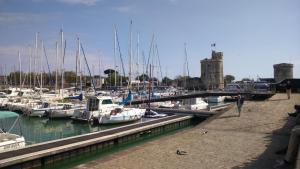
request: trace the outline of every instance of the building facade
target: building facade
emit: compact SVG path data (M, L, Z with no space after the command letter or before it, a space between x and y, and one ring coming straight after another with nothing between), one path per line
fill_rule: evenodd
M279 64L275 64L273 65L274 71L274 78L276 82L280 82L286 79L293 79L293 64L287 63L281 63Z
M208 90L215 89L224 89L224 84L223 65L223 53L221 52L212 51L212 54L211 59L206 58L200 61L201 65L201 79L206 89L210 89Z

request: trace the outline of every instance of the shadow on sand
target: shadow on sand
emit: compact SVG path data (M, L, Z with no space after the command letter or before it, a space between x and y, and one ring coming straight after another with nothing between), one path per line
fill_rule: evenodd
M273 169L275 164L276 164L276 160L279 160L284 158L284 154L278 155L274 152L284 149L288 144L290 130L295 126L295 119L291 117L290 117L286 119L286 123L285 124L281 129L277 130L272 133L268 134L264 139L270 144L266 145L267 149L259 156L248 160L250 161L248 162L238 166L232 167L232 169ZM290 165L284 168L285 169L291 169L295 167L295 163Z

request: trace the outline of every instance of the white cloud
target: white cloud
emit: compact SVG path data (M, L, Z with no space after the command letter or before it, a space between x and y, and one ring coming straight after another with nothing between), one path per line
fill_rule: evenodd
M68 4L80 4L88 6L92 6L96 4L99 0L58 0L56 1Z
M121 6L113 7L113 10L115 10L119 12L124 13L133 12L135 7L131 5L127 5L125 6Z

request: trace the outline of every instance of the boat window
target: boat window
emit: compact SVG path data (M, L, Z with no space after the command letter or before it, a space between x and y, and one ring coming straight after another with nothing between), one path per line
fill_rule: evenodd
M95 99L93 98L88 100L88 105L87 103L88 107L89 112L90 111L94 111L98 110L99 106L98 108L99 103L99 99Z
M67 104L63 106L63 110L66 110L71 109L71 105L67 105Z
M102 104L113 104L112 100L110 99L106 99L102 101Z
M45 102L45 104L44 102L42 107L44 108L48 108L49 107L49 103Z

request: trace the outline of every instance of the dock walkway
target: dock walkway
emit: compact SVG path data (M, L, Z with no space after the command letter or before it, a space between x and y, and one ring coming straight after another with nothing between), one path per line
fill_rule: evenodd
M207 120L194 128L158 139L126 150L121 152L115 153L108 156L74 167L78 169L83 169L87 168L92 169L100 168L113 169L139 169L143 168L160 169L160 168L167 169L230 169L272 169L277 159L282 159L284 155L276 155L275 152L287 146L289 137L289 132L295 123L293 118L288 117L288 112L294 112L294 105L299 104L300 98L300 94L293 94L291 100L287 100L285 94L277 94L270 99L265 101L246 101L241 116L237 117L236 107L224 113ZM182 150L187 152L187 155L177 155L175 150ZM295 167L292 165L287 168Z
M64 154L70 155L74 149L76 150L73 154L77 154L77 150L84 151L91 151L91 149L95 148L102 143L105 144L105 141L109 141L114 143L118 142L120 138L126 137L128 135L138 134L144 131L147 131L156 127L158 127L178 122L180 123L184 123L184 121L192 118L192 116L179 116L175 115L155 120L148 121L141 123L137 123L119 127L97 132L56 140L46 142L27 146L24 148L11 151L5 152L0 153L0 168L4 167L9 168L31 168L35 166L39 166L43 165L44 161L51 161L54 154L58 156L54 158L63 158Z

